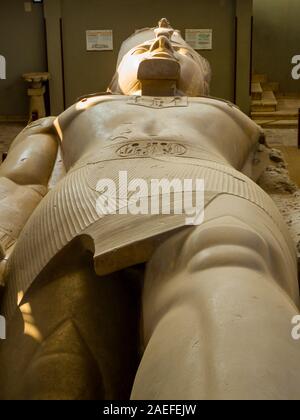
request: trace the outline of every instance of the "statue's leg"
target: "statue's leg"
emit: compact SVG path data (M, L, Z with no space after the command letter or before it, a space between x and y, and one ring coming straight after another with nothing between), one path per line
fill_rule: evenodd
M137 281L124 271L100 279L94 273L91 256L77 251L73 247L55 259L52 265L37 279L26 296L20 309L8 323L7 329L8 339L0 343L0 399L125 399L129 397L138 363L138 289Z
M172 237L160 247L148 266L145 282L143 305L145 352L136 377L131 399L300 399L300 342L292 340L292 318L299 312L296 305L297 297L296 264L292 249L278 227L263 210L246 200L231 196L220 196L207 207L205 222L201 226L189 229Z

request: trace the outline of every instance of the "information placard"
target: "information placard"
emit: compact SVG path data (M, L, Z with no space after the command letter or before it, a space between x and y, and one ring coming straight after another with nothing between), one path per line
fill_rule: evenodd
M113 50L113 31L111 30L90 30L86 31L86 37L87 51L104 51Z
M213 33L212 29L186 29L185 33L185 37L186 41L193 49L198 50L212 50L212 37Z

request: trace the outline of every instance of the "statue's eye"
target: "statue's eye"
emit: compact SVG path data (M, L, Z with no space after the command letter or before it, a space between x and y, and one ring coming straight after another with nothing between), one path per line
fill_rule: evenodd
M132 55L136 55L146 53L148 50L145 48L137 48L132 54Z

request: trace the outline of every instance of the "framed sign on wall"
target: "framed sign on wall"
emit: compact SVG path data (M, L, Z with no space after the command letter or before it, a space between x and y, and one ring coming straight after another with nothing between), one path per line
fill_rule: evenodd
M186 41L193 49L198 50L212 50L212 40L213 30L211 29L186 29L185 33L185 37Z
M112 51L113 49L113 31L111 30L90 30L86 31L86 45L87 51Z

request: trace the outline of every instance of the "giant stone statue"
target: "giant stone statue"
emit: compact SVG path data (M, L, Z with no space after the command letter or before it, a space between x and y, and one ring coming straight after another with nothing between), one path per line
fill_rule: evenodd
M233 104L209 96L210 70L209 64L184 42L178 31L173 30L166 19L162 19L157 28L141 30L125 41L120 52L117 71L107 92L83 98L56 118L46 118L30 124L13 142L7 158L0 168L0 203L1 281L4 290L0 312L7 322L7 339L0 342L0 399L295 399L300 397L300 343L291 338L291 320L298 312L299 298L295 247L276 207L270 198L256 183L263 165L262 144L264 140L262 130ZM187 224L185 214L161 212L142 214L124 211L130 204L131 197L124 195L117 205L119 212L109 211L118 200L99 187L99 180L109 179L116 183L121 170L132 181L143 178L148 185L152 179L203 179L205 188L203 223ZM158 204L164 193L158 193L152 200ZM177 194L169 194L174 204Z

